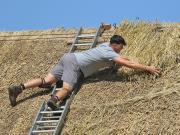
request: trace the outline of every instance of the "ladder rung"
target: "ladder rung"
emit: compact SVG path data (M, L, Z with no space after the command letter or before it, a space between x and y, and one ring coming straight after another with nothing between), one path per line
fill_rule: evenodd
M45 121L36 121L36 123L55 123L59 121L57 120L49 120Z
M83 35L79 35L78 38L91 38L96 36L93 34L81 34Z
M61 111L42 111L39 113L43 114L56 113L62 113L62 109Z
M55 116L51 117L41 117L44 119L59 119L61 117L59 116Z
M35 130L31 132L36 133L42 133L51 132L55 132L55 130Z
M63 109L66 107L63 105L62 105L59 107L58 108L61 112L56 112L58 113L62 113ZM44 114L46 114L45 112ZM60 110L60 109L61 109L62 110ZM48 110L48 112L49 112L49 111ZM51 112L52 112L52 111L51 110ZM54 112L54 111L53 110L53 112Z
M39 126L38 129L49 128L56 128L58 126Z
M64 109L65 108L64 104L63 106L60 106L60 109Z
M91 46L93 44L91 43L83 43L79 44L75 44L75 46Z
M54 90L58 91L63 90L61 88L57 88Z

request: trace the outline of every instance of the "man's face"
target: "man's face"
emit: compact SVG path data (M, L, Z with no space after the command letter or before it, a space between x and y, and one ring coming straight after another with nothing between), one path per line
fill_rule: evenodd
M117 44L113 43L115 44L111 44L112 47L115 52L119 53L123 48L123 44Z

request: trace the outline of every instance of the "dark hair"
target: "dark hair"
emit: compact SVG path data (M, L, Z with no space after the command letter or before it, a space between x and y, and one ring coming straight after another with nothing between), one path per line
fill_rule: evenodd
M117 44L121 44L126 45L126 43L123 37L118 35L113 35L110 40L110 44L115 44L113 43Z

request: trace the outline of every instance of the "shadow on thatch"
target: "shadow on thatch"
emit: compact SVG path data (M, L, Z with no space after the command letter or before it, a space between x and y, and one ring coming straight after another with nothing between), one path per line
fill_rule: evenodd
M21 103L26 101L27 100L32 99L39 96L47 95L52 91L48 89L44 89L46 90L42 90L32 94L33 95L29 95L29 96L22 99L18 101L17 100L17 105Z
M96 74L92 75L92 76L87 78L86 80L85 78L85 82L86 84L91 83L102 81L118 82L134 82L138 81L138 78L142 78L142 79L146 78L150 78L154 77L154 76L146 72L140 71L126 72L120 71L122 72L113 71L106 69L102 71L101 71Z

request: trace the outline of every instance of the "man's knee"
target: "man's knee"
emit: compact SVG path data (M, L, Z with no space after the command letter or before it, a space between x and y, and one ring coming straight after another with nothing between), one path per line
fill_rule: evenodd
M41 80L41 85L40 83L39 88L44 88L51 87L51 83L46 81L45 78L40 78Z
M43 78L41 78L41 84L39 86L40 88L44 88L51 87L52 84L56 82L56 79L53 75L49 74L45 77Z
M56 77L50 73L44 78L47 83L54 83L58 81Z
M66 82L63 82L63 90L65 90L69 93L72 91L73 87L73 86Z

